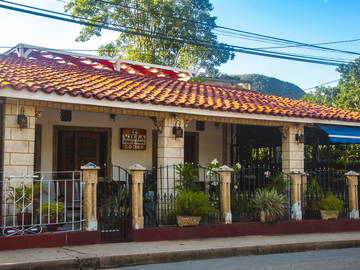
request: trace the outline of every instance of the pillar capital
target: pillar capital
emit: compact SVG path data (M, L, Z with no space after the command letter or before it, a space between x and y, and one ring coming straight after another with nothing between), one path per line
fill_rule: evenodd
M147 169L141 165L137 163L136 163L132 165L127 169L130 171L144 171Z

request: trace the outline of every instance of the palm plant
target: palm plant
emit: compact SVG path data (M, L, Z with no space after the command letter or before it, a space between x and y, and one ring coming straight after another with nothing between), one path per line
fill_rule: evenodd
M265 189L259 189L255 192L255 196L252 201L254 208L260 210L260 222L268 222L275 221L280 218L284 215L285 211L286 200L284 195L280 194L274 189L269 189L263 188Z

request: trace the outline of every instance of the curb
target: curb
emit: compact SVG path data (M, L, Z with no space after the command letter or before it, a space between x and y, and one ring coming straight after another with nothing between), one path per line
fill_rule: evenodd
M105 268L110 268L140 265L176 262L191 260L213 259L238 256L261 255L279 253L284 253L308 251L314 250L329 249L355 248L360 247L360 240L345 240L341 241L336 241L316 242L302 243L266 245L243 247L238 247L224 248L180 251L143 254L94 257L86 257L65 259L50 261L43 261L27 263L0 264L0 270L47 270L51 267L51 270L74 269L89 270Z

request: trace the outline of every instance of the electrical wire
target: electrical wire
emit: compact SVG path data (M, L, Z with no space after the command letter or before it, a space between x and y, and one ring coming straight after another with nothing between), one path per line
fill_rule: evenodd
M214 24L215 25L210 25L203 22L184 18L175 16L171 16L163 15L166 17L183 21L190 22L202 25L202 26L213 27L234 32L237 33L249 35L264 39L286 43L293 44L291 45L296 45L299 47L306 47L319 49L329 51L340 53L356 55L360 55L360 53L346 50L341 50L332 48L324 47L318 45L295 41L287 39L270 36L256 33L237 29L218 25ZM144 9L118 3L114 3L109 1L103 0L98 0L96 1L114 6L118 6L124 8L136 10L143 12L149 13L149 10ZM60 2L69 3L64 1ZM59 1L61 0L56 0Z
M340 81L342 79L337 79L335 80L329 81L313 87L305 89L302 91L307 91L318 88L319 87L329 84L333 83L334 82Z
M123 32L130 34L140 35L159 39L163 39L175 42L187 43L192 45L204 47L211 49L227 50L227 51L244 53L262 56L298 61L321 64L338 66L337 65L343 64L346 62L340 61L330 60L325 58L317 57L307 57L296 55L283 53L273 52L266 51L266 52L260 50L238 46L223 44L224 47L218 46L197 41L170 38L167 36L163 36L156 34L147 34L142 32L112 27L107 24L98 24L91 22L83 20L84 21L79 21L72 19L56 16L15 7L4 5L0 5L0 8L3 8L24 13L35 15L58 20L90 26L114 31ZM38 8L27 6L27 7L39 10ZM55 13L59 15L62 15L59 11ZM0 0L1 2L5 2L10 3L7 1ZM10 2L15 5L19 5L19 4ZM40 9L42 11L46 11L48 10ZM48 11L54 14L54 11ZM66 16L69 14L62 14ZM79 19L84 19L80 17Z

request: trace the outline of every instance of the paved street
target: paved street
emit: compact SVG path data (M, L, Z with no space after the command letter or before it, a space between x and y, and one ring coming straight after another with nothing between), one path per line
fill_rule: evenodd
M356 270L360 269L360 248L354 248L352 249L324 250L294 253L278 254L254 256L236 257L229 258L181 262L177 263L159 264L133 267L117 268L120 270L169 270L167 269L176 270L184 269L189 270L241 270L243 269L250 270L306 270Z

